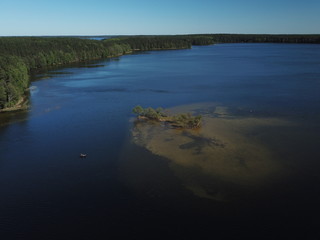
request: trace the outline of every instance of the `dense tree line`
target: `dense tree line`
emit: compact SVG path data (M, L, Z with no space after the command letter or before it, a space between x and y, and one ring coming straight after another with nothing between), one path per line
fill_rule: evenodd
M124 43L129 44L132 50L139 51L155 50L168 49L181 49L190 48L191 46L190 42L184 38L177 37L173 36L172 37L166 36L137 36L133 37L125 37L121 38L113 39L114 42L117 42L122 44ZM106 40L107 42L109 41L110 43L110 40Z
M13 106L24 96L29 85L30 71L33 69L40 69L51 66L109 57L118 56L135 51L159 50L168 49L180 49L191 48L192 45L207 45L215 43L254 42L301 43L320 43L320 35L256 35L234 34L201 34L199 35L138 36L122 37L107 39L102 41L70 37L4 37L0 38L0 110L4 108Z
M58 65L73 62L77 62L94 59L102 58L114 55L123 54L124 49L114 46L112 48L108 48L100 41L91 40L76 38L52 38L30 37L15 37L11 38L0 38L0 51L1 55L20 56L29 68L42 68L46 66Z
M286 35L284 34L280 35L260 34L214 34L210 35L215 43L316 43L320 44L320 35Z
M14 56L0 56L0 109L12 106L20 100L23 95L24 97L26 89L29 85L29 75L28 68L21 58Z
M209 45L214 43L212 36L200 35L169 35L167 36L141 36L123 37L112 40L114 41L118 41L122 43L126 43L130 45L133 50L143 50L141 51L150 50L173 49L182 49L191 48L192 45Z

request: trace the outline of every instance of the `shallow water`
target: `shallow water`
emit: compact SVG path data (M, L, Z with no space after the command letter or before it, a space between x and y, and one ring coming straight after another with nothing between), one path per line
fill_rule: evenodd
M202 124L201 128L185 130L175 129L170 126L159 123L152 123L144 121L136 121L135 126L132 132L133 142L147 149L154 154L167 158L170 162L169 166L171 167L174 174L181 179L182 184L198 196L216 200L227 201L236 199L229 199L230 195L234 195L234 190L238 195L233 197L247 197L245 192L243 196L239 196L239 191L242 187L251 188L262 187L265 182L270 182L274 177L274 175L285 175L288 169L283 164L280 158L268 148L267 144L263 144L258 136L253 137L248 134L258 128L265 127L267 132L268 128L279 127L289 127L294 125L286 120L271 118L241 117L235 117L224 108L213 103L207 103L180 107L186 112L193 113L199 109L207 113L203 115ZM229 186L233 185L233 190L223 185ZM180 111L176 106L175 111Z
M263 237L276 235L293 236L298 232L311 236L317 236L320 193L318 189L320 164L318 147L320 140L320 45L274 44L222 44L210 46L196 47L190 50L160 51L141 53L53 70L37 76L41 80L32 82L30 111L0 114L0 232L18 238L43 237L47 239L94 238L98 236L124 235L133 238L144 236L168 235L180 238L194 234L198 237L208 232L236 236L243 234ZM161 106L172 112L190 112L204 115L203 127L197 131L180 131L156 124L134 124L131 109L137 104L155 107ZM88 153L87 159L79 159L79 153Z

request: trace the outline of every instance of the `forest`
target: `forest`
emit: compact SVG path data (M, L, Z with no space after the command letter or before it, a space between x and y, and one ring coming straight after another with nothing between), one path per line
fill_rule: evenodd
M42 69L53 66L117 56L130 53L137 51L162 50L169 49L185 49L190 48L194 45L208 45L216 43L231 43L246 42L251 43L255 42L260 43L320 43L320 35L257 35L235 34L200 34L198 35L178 35L156 36L122 36L101 40L93 40L76 37L0 37L0 111L14 106L27 96L30 83L30 75L32 71Z
M293 35L283 34L279 35L263 34L213 34L211 35L210 35L215 43L315 43L319 44L320 42L320 36L319 34L313 35Z

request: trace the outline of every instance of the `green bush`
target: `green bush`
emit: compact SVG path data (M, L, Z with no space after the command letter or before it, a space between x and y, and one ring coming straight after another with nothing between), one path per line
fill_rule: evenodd
M181 114L172 116L168 116L164 113L162 108L157 108L156 110L150 107L146 108L142 108L139 104L138 106L134 107L132 111L135 114L140 118L146 119L149 120L154 120L168 123L172 126L176 128L188 128L188 129L200 127L202 118L201 114L197 116L193 116L189 113L185 114Z

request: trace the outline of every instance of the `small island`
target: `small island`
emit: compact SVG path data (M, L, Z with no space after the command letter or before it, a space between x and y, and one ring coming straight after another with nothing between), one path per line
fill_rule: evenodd
M183 129L195 129L200 127L201 125L202 116L201 115L193 116L189 113L185 114L179 114L171 116L167 115L161 107L154 109L150 107L146 108L144 108L139 105L135 107L132 110L134 114L136 114L138 119L141 120L154 121L163 122L168 124L174 128Z

